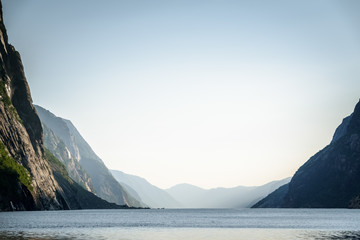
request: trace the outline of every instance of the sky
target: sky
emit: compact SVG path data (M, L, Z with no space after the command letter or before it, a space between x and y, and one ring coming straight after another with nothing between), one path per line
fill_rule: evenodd
M330 143L333 133L344 117L351 114L360 97L360 0L303 0L299 1L273 0L234 1L230 0L76 0L49 1L45 0L2 0L5 22L10 42L20 52L31 91L33 102L66 119L70 119L107 167L143 177L158 187L167 188L180 183L189 183L205 188L261 185L271 181L292 176L300 166L318 151Z

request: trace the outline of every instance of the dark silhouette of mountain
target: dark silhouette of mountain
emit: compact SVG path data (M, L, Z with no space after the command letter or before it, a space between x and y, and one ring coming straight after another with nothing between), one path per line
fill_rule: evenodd
M284 200L284 198L287 193L289 188L289 184L285 184L277 189L251 207L254 208L278 208L282 207Z
M360 101L356 106L354 112L349 116L345 118L341 124L336 130L333 139L330 144L310 158L304 165L300 167L293 177L287 189L279 189L255 205L254 207L277 207L300 208L359 208L360 190ZM275 195L278 200L274 200Z
M132 196L117 182L99 157L95 153L89 145L70 121L56 116L49 111L39 106L34 105L42 123L44 131L44 143L47 148L64 163L71 177L86 189L91 190L98 196L107 201L121 205L126 205L136 207L145 207L146 205L141 203Z

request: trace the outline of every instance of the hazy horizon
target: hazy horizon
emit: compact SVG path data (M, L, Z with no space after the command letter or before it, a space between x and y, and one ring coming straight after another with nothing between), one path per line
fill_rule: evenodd
M59 1L25 1L3 0L4 21L7 28L10 43L20 52L34 103L46 108L58 116L71 120L76 127L107 167L142 177L160 188L168 188L177 184L186 183L205 188L245 186L255 186L292 176L297 169L314 154L329 143L336 128L353 110L360 97L360 2L355 0L254 1L214 0L182 1L178 0L122 1L67 0Z

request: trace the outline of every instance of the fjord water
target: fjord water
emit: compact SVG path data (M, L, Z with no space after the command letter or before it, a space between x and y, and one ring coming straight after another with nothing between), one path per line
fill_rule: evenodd
M267 239L360 239L360 211L344 209L140 209L138 210L94 210L60 211L18 212L0 212L0 239L46 240L59 239L98 239L141 240L145 239L152 240L160 240L201 239L212 240Z

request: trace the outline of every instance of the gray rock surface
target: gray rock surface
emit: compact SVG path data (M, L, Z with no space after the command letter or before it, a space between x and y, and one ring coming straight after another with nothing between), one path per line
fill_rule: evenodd
M54 177L49 165L43 155L41 123L37 115L33 106L29 88L25 76L19 53L8 43L8 39L1 12L0 21L0 83L2 88L0 106L0 141L5 145L10 156L27 169L31 175L32 179L33 190L24 197L22 201L17 202L15 207L19 209L64 209L68 207L62 204L63 197L61 194L62 190ZM1 200L5 201L1 203L3 209L8 208L9 203L7 203L6 196L1 196ZM24 186L20 186L18 190L27 191ZM32 199L34 204L27 205Z
M24 70L19 53L9 44L7 35L3 20L2 9L2 5L0 0L0 145L1 149L0 160L0 210L51 210L70 209L93 208L123 208L119 205L109 203L99 198L84 189L77 184L68 176L64 166L50 153L43 147L43 132L40 120L34 108L28 84L26 80Z
M52 130L47 127L46 125L42 124L44 132L44 143L45 147L51 151L55 156L59 160L63 163L70 177L77 183L82 186L86 190L91 192L96 193L96 192L93 186L90 178L86 172L81 166L78 161L71 153L62 140L54 134Z
M93 185L96 195L107 201L121 205L126 205L136 207L146 207L146 204L141 203L129 193L126 190L123 186L117 182L103 162L95 153L90 146L70 121L56 116L49 111L39 106L34 105L44 126L45 136L45 145L50 147L49 150L55 155L66 155L66 153L63 148L62 143L69 152L73 161L68 162L64 161L70 175L75 180L80 180L78 183L82 185L87 185L90 189ZM88 178L81 178L81 176L88 176ZM60 153L57 149L63 149Z

